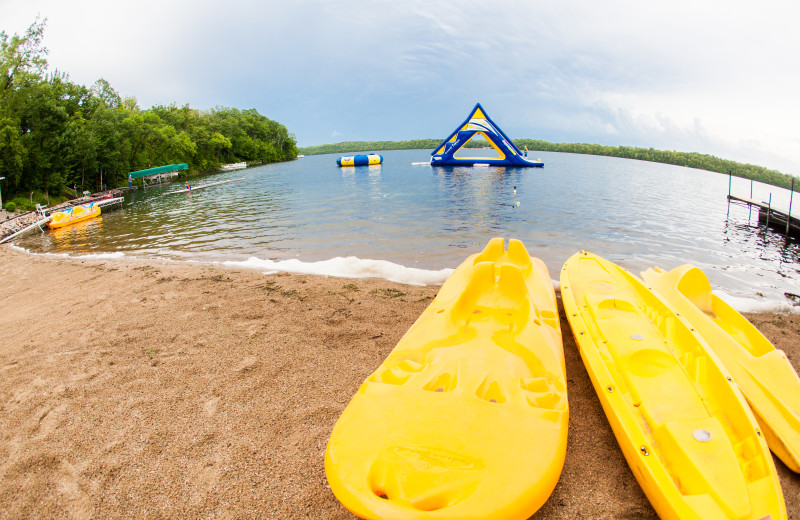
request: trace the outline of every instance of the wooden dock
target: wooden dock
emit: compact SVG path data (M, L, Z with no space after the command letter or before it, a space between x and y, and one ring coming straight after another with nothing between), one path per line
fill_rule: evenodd
M115 198L102 199L94 201L94 204L101 207L118 204L122 204L124 197L113 197Z
M245 178L238 178L234 179L227 180L196 186L192 186L190 191L189 189L178 190L167 193L167 195L177 193L185 193L194 192L202 189L234 182L245 180Z
M773 208L771 202L771 193L769 202L758 201L751 198L739 197L731 194L731 184L729 179L729 189L728 198L729 204L732 202L757 208L759 212L759 224L763 223L766 227L771 228L787 236L800 237L800 218L791 214L794 189L794 179L792 182L788 212L786 212Z
M0 244L7 242L21 235L38 228L40 231L44 231L42 225L47 223L52 219L52 215L41 219L27 226L22 229L11 234L1 239L0 240Z
M74 200L68 202L73 202L73 204L65 203L52 208L42 208L37 205L37 209L36 214L38 217L36 221L6 236L0 238L0 244L10 241L28 232L38 229L44 233L43 226L52 219L52 214L79 205L93 204L101 207L119 204L121 205L124 200L124 197L115 197L111 198L107 198L86 202L82 204L74 204Z

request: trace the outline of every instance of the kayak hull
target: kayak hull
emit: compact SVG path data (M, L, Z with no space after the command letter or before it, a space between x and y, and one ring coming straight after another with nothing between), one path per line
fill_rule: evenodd
M348 510L364 519L527 519L547 500L559 479L566 453L568 411L563 351L554 290L543 262L529 256L521 242L511 240L506 253L502 239L493 239L480 254L472 255L453 272L432 302L376 371L363 383L342 414L332 432L325 455L326 476L334 494Z
M786 511L775 467L762 434L743 397L718 359L691 327L632 275L601 257L583 252L569 258L561 272L562 301L585 366L622 451L634 475L661 519L762 518L786 518Z
M746 398L766 437L770 449L793 471L800 473L800 379L783 351L776 350L766 337L744 317L712 292L708 277L698 268L691 265L683 265L668 272L658 268L649 269L642 273L643 280L654 291L676 312L684 316L711 347L730 373Z

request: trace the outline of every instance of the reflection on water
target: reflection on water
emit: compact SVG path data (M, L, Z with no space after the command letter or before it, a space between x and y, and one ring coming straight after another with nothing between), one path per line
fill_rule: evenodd
M731 246L740 249L744 254L758 258L763 269L770 269L774 268L777 275L785 278L786 285L782 286L778 285L776 289L782 289L794 298L800 298L799 287L796 281L800 278L800 246L796 238L785 236L774 230L758 225L758 213L754 211L754 218L750 221L738 221L730 220L726 221L725 235Z
M46 231L51 245L51 251L55 253L70 253L76 250L87 251L93 250L93 245L101 238L103 231L103 219L102 214L100 216L87 220L82 221L60 228L53 229Z
M84 227L28 236L17 243L33 251L82 253L109 252L201 260L290 259L316 261L341 256L380 259L426 270L457 266L467 254L480 250L492 236L521 238L532 254L543 259L555 279L562 264L572 254L583 249L597 253L636 273L654 265L669 269L690 262L706 270L714 286L744 297L759 293L781 299L785 292L800 294L798 244L757 226L757 214L740 205L727 206L728 176L704 171L624 159L541 152L544 169L411 166L429 159L429 150L383 152L384 163L373 167L337 168L334 155L313 157L192 180L195 186L245 176L245 181L219 185L188 194L172 193L183 186L176 184L131 192L122 210L104 210L102 220L85 222ZM765 200L773 191L773 206L788 209L788 193L755 183L752 198ZM732 193L750 197L750 181L733 178Z

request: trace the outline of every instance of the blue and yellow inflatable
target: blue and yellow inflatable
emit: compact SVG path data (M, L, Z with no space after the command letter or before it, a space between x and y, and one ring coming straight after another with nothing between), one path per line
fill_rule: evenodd
M337 165L342 167L347 166L356 166L377 165L382 163L383 158L380 154L372 154L349 156L344 156L337 159Z
M491 119L480 104L478 103L464 122L432 152L431 165L436 166L468 166L481 165L523 167L543 167L543 161L529 161L525 155ZM483 157L461 156L455 155L477 134L484 138L495 151L495 157Z

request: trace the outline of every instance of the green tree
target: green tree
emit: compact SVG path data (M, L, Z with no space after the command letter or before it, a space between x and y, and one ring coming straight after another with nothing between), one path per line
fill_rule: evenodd
M225 107L203 111L173 104L142 110L134 96L122 96L104 79L98 79L90 88L70 81L67 74L57 71L47 72L46 49L42 46L45 22L37 19L22 36L0 33L0 175L7 177L4 187L11 195L30 190L59 195L65 185L83 190L124 184L130 171L171 163L187 162L193 172L214 169L224 162L253 161L265 162L295 158L297 151L295 141L284 126L263 116L253 109L243 111Z
M111 186L123 184L126 173L133 170L128 159L131 154L131 142L123 135L123 121L128 117L129 113L120 107L115 109L100 105L94 113L88 123L90 132L95 140L96 160L86 172L86 184L82 176L81 185L87 188L100 189L103 183L104 175L106 183L111 179Z
M21 181L26 152L25 148L22 144L18 122L10 118L0 118L0 170L6 178L6 186L10 187L10 192L15 192L19 186Z
M91 94L100 102L104 103L105 106L109 108L118 108L122 106L122 99L118 92L112 88L110 84L106 80L101 78L96 81L91 90Z
M23 186L27 189L39 189L48 193L58 193L64 184L63 169L63 149L64 139L63 130L69 118L67 108L60 98L63 93L61 79L55 78L52 82L42 81L26 89L20 113L20 125L22 132L22 143L26 150L26 161L23 167Z
M65 146L66 156L65 161L69 175L66 181L67 186L79 187L79 192L85 190L87 174L91 175L97 168L98 144L97 138L92 130L91 121L74 116L68 123L65 130Z
M0 32L0 101L4 100L7 95L26 83L39 77L43 74L47 66L46 56L48 52L42 45L46 19L40 21L38 17L28 28L22 37L16 35L9 37L4 31Z

